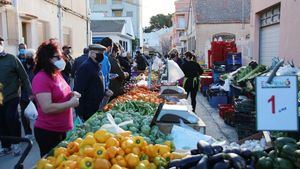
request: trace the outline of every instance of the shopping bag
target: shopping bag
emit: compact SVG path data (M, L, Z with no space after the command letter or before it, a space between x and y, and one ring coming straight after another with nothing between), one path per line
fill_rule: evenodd
M36 108L33 102L31 100L30 102L24 111L25 117L26 117L31 120L36 120L38 116L38 113Z
M175 62L172 60L168 60L168 82L171 83L176 82L185 76L183 72L176 62Z
M100 127L102 128L99 129L104 129L114 134L116 134L124 132L125 131L121 128L119 127L124 126L130 124L134 123L133 122L133 120L123 122L119 124L116 124L114 119L110 113L107 113L107 118L110 123L111 124L106 124Z

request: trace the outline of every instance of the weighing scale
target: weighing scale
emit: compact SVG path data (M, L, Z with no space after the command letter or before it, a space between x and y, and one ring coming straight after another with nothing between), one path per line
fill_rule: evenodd
M187 105L174 105L160 104L157 110L151 123L152 126L153 124L154 126L155 122L168 123L180 123L180 118L184 123L189 124L196 124L199 122L200 118L192 112L188 110L188 109Z

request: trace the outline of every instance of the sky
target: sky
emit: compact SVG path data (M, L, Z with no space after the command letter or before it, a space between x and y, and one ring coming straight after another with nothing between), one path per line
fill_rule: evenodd
M142 0L142 6L143 4L142 11L142 23L143 29L145 26L149 26L149 23L151 16L162 13L163 14L173 13L175 10L174 1L176 0Z

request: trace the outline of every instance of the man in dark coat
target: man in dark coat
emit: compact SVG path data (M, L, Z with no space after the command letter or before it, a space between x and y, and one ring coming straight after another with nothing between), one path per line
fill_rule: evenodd
M105 89L104 85L103 76L99 73L101 69L99 63L103 61L104 55L105 47L97 44L89 46L89 56L87 60L82 64L80 66L75 75L74 91L81 93L81 97L79 101L80 103L76 109L76 113L85 121L89 119L99 108L99 106L104 96Z

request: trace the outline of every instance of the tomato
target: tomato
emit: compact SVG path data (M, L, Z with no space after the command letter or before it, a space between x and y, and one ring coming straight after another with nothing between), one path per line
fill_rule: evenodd
M67 146L67 150L69 154L72 154L79 151L79 143L75 142L70 142Z

